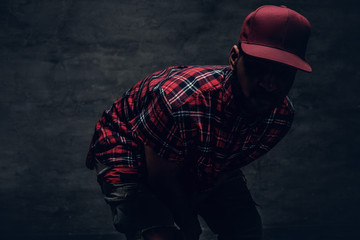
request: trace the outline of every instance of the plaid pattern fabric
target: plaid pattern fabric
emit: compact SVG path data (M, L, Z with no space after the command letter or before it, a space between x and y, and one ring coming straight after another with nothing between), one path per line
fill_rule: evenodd
M265 117L250 119L241 113L237 107L236 89L232 80L232 72L229 67L219 66L178 66L159 71L140 81L116 100L110 109L105 111L96 126L86 163L89 168L94 168L95 159L104 165L109 167L100 174L103 181L113 184L138 181L144 174L144 144L148 145L154 149L160 156L169 161L176 161L189 167L189 171L194 173L197 182L201 188L209 187L221 173L242 167L260 157L277 144L290 128L294 114L294 109L289 98L285 98L282 105L276 108Z

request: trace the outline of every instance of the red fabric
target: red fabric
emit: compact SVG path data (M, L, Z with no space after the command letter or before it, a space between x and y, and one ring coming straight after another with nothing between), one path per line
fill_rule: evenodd
M310 66L305 60L305 55L307 44L310 34L311 26L308 20L303 16L291 9L281 6L281 7L269 5L265 5L260 7L248 15L244 21L240 35L239 42L243 51L247 54L255 57L262 58L282 63L299 69L310 73L312 70Z
M137 83L117 100L110 109L106 110L96 126L87 159L87 165L90 169L94 167L95 158L110 169L102 174L102 179L112 184L136 181L144 175L144 157L143 144L149 145L162 157L170 161L176 161L192 168L196 176L194 180L202 189L210 187L220 173L241 167L260 157L271 149L286 133L289 129L294 115L294 110L288 96L284 100L283 105L276 108L267 116L259 119L248 119L236 110L238 106L235 100L231 81L232 72L228 67L216 66L208 66L204 67L194 66L186 67L182 66L169 68L155 73Z

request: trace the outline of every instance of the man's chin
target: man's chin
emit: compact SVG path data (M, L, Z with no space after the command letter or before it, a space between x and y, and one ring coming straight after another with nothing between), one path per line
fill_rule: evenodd
M268 104L259 104L250 103L246 104L243 104L243 112L247 115L253 117L260 117L268 115L272 112L275 107L274 105Z
M267 98L261 97L252 96L248 97L242 96L241 101L240 99L242 112L247 116L252 117L250 118L255 118L267 116L280 104L281 106L282 101L277 101L274 99Z

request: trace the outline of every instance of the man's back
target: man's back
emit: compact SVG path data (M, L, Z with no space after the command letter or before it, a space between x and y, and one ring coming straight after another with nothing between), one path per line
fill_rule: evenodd
M111 109L104 112L103 116L97 124L88 159L88 166L92 166L95 157L106 166L117 166L103 176L113 184L132 181L141 174L144 156L141 150L142 144L149 145L163 158L169 161L184 162L185 157L191 167L198 177L192 181L196 181L201 189L211 187L219 174L244 166L270 150L286 133L291 124L294 112L290 100L286 97L282 105L272 111L266 116L254 119L244 116L238 108L235 85L232 81L232 72L228 67L218 66L182 66L168 68L150 75L136 84L115 101ZM119 173L123 173L121 178Z

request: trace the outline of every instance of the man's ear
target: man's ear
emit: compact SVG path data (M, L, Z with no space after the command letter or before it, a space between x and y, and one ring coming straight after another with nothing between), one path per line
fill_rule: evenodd
M234 45L231 49L229 57L229 62L230 68L231 70L235 70L237 62L239 59L240 58L239 49L237 45Z

